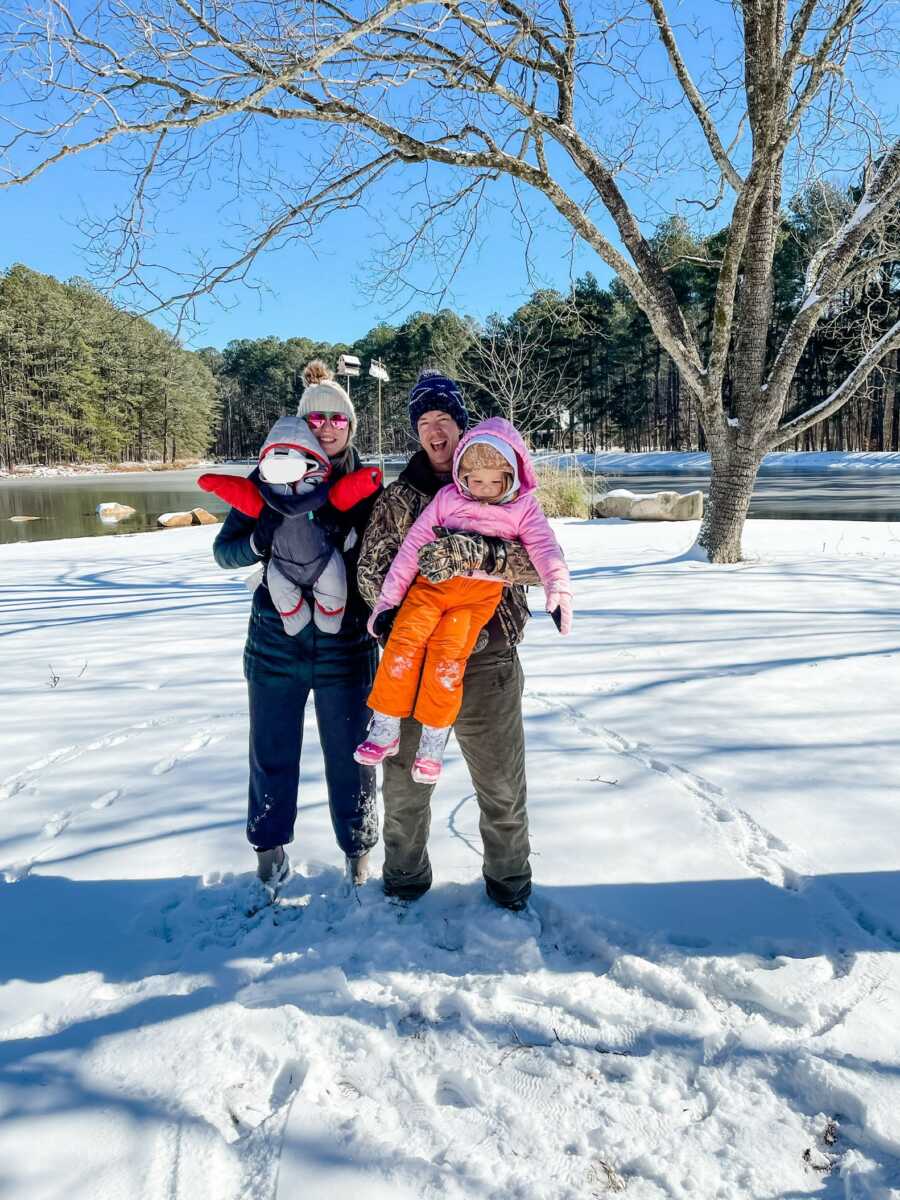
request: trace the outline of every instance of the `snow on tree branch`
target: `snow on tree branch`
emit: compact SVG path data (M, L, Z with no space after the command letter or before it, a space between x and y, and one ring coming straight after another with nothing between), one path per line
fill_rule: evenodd
M840 409L861 387L876 368L880 366L891 352L900 348L900 321L898 321L877 341L843 381L828 397L778 428L766 441L767 452L796 437Z

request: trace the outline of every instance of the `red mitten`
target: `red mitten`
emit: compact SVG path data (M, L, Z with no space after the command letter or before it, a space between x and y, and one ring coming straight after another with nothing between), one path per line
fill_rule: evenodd
M340 478L329 490L329 501L338 511L347 511L363 500L373 495L382 484L382 471L376 467L364 467Z
M221 474L207 473L200 476L197 481L200 488L217 496L247 516L257 518L265 506L265 502L254 482L248 478Z

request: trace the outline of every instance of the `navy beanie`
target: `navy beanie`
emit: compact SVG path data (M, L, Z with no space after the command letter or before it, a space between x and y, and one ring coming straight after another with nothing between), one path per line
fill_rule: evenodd
M413 431L417 432L417 424L423 414L430 411L442 411L450 415L463 433L467 429L468 423L468 414L464 404L461 390L456 382L435 370L426 370L421 372L409 395L409 416Z

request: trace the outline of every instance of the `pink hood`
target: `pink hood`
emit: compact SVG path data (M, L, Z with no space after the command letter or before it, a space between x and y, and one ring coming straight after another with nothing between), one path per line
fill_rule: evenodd
M453 482L459 490L463 490L458 475L458 467L459 461L466 448L474 442L483 441L498 441L504 443L515 455L520 496L536 490L538 482L528 451L521 435L510 422L500 417L492 417L480 423L468 431L461 439L454 454L452 470Z
M571 593L571 582L563 554L537 499L537 478L522 437L510 423L501 418L492 418L477 425L460 440L453 461L453 482L441 488L412 525L401 544L384 580L373 615L399 606L419 573L418 552L426 544L435 540L437 527L452 532L473 532L510 541L519 540L525 548L549 597L559 592ZM467 495L458 478L459 459L469 445L483 440L511 458L510 467L518 476L518 490L505 501L481 503ZM474 571L471 576L498 584L505 582L497 576Z

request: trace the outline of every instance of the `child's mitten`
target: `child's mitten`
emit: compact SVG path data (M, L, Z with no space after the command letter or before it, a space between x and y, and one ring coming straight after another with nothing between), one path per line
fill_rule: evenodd
M328 498L333 507L340 511L347 511L357 504L373 495L380 488L382 481L382 471L376 467L363 467L339 479L329 490Z
M562 635L567 635L571 632L573 611L572 596L569 592L551 588L546 597L546 608L553 620Z
M265 503L255 483L248 478L223 474L207 473L200 476L197 481L198 485L202 490L214 494L247 516L258 517L264 507Z

